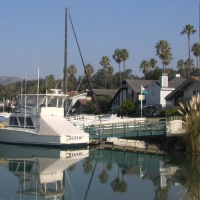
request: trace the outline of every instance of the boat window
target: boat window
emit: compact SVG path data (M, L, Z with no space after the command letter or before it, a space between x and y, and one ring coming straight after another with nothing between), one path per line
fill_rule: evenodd
M13 162L9 162L9 171L16 171L18 164L19 163Z
M26 126L33 126L33 123L31 118L30 117L26 117ZM21 126L24 125L24 117L18 117L19 121Z
M34 162L32 161L25 161L25 162L22 160L18 160L20 161L13 161L9 162L9 171L16 171L23 172L25 170L26 172L30 172L33 166ZM24 165L25 163L25 167L24 169Z
M10 117L10 125L18 125L18 122L16 117Z

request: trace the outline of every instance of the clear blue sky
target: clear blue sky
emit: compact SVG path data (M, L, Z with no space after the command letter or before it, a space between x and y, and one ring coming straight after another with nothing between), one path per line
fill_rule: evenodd
M156 55L155 44L161 40L167 40L170 44L172 49L173 59L172 63L167 67L176 69L176 64L179 59L188 59L188 50L187 35L179 35L186 23L194 26L198 33L191 36L191 45L196 42L199 42L199 1L195 0L167 0L169 1L160 0L76 0L0 0L0 76L9 76L21 78L26 73L27 79L37 79L37 69L40 68L40 77L44 78L48 75L53 74L57 79L61 77L61 72L64 66L64 31L65 5L69 7L71 15L82 52L85 64L91 63L96 71L101 68L99 63L103 55L110 57L112 67L118 72L118 66L112 58L114 50L118 48L125 48L130 52L129 57L126 63L126 68L130 68L135 75L141 76L143 74L139 70L139 66L142 60L149 60L154 57L158 62L158 66L162 67L161 61ZM68 65L73 64L77 67L78 71L77 75L83 75L84 70L81 61L70 23L68 23ZM191 53L192 57L196 62L195 58Z

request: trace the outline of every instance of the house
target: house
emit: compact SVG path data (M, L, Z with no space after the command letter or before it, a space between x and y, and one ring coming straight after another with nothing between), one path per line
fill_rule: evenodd
M144 114L152 116L153 115L157 115L159 114L161 110L165 109L167 106L171 105L171 101L166 100L165 97L173 91L186 80L184 77L180 77L179 73L178 75L177 73L176 76L170 80L168 80L168 75L165 73L164 73L160 76L159 81L152 81L146 89L148 93L148 95L145 95L146 101L146 105L144 105Z
M179 102L183 103L184 105L190 100L191 96L196 95L200 90L200 82L199 77L195 76L191 76L190 78L186 80L181 84L173 91L165 97L166 101L170 102L172 103L167 105L168 108L173 107L179 107Z
M91 97L87 96L87 93L80 93L82 94L75 92L77 91L71 91L68 93L69 97L67 100L67 107L70 111L74 111L74 108L73 108L75 104L79 99L84 100L91 101Z
M135 102L141 105L141 98L142 100L142 110L145 115L158 115L161 110L166 108L167 106L171 104L171 102L170 101L166 101L165 97L178 87L179 85L183 83L186 79L177 74L173 79L169 80L167 74L163 73L160 77L159 80L137 80L125 79L122 84L122 88L119 89L113 98L111 102L111 106L112 112L114 112L119 109L121 108L121 104L124 100L128 99L132 99ZM148 94L142 94L141 96L141 87L145 88L145 89ZM141 112L140 105L135 112L139 113Z
M74 114L83 114L85 111L85 107L89 101L90 103L92 99L91 94L91 93L88 89L87 92L88 93L79 94L68 99L71 100L71 105L70 107ZM111 99L115 94L118 91L114 89L93 89L93 91L96 97L105 96L110 96ZM106 108L106 105L105 106Z
M88 99L78 99L74 105L73 106L73 110L74 110L73 114L83 114L85 112L85 108L88 102L91 102L91 98L90 100Z
M110 103L110 107L112 111L113 112L114 112L121 108L121 104L124 100L131 99L135 102L139 103L139 96L141 93L141 84L143 87L147 87L152 81L153 80L146 80L136 79L138 80L130 79L125 79L122 83L122 87L118 89L118 90L112 99ZM143 100L143 104L145 104L145 97Z

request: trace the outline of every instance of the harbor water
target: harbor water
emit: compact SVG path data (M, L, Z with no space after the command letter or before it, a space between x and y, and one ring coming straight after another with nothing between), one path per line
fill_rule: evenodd
M183 154L169 155L160 155L134 152L93 149L73 149L63 150L23 147L0 144L0 200L31 199L49 199L56 200L60 199L77 200L108 200L112 199L119 200L130 200L134 199L139 200L160 200L167 199L171 200L186 199L200 199L200 166L199 168L200 158L198 155L187 155Z

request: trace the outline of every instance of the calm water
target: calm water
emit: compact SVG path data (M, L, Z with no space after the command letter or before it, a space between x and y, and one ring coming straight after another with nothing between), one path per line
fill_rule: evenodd
M34 148L27 148L14 146L0 145L0 200L37 199L44 199L87 200L130 200L134 199L139 200L159 200L172 199L176 200L196 197L197 200L200 195L200 157L196 155L191 156L180 155L166 156L105 150L67 150L63 151Z

